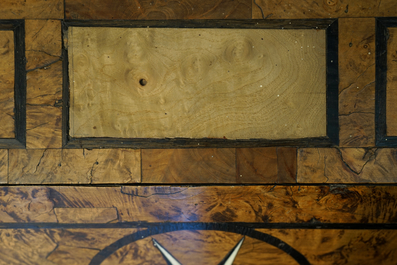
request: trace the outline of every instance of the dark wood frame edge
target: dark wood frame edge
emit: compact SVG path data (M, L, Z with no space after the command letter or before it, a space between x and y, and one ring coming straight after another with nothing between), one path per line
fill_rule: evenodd
M375 88L375 138L376 146L381 147L397 147L397 136L387 136L386 107L387 74L387 41L389 36L388 29L390 27L397 27L397 18L385 18L376 18L376 40L375 38L376 46L376 55L375 59L376 63Z
M154 27L161 28L165 27L178 28L251 28L274 29L326 29L326 59L327 75L326 84L327 90L326 95L327 101L326 105L327 115L327 137L271 140L267 139L239 139L235 140L207 138L196 139L188 138L115 138L99 137L73 138L69 136L69 95L68 52L65 46L65 40L63 43L62 55L63 61L63 98L62 131L62 142L63 148L85 148L89 149L100 148L204 148L212 147L217 148L244 147L286 146L297 147L330 147L339 145L338 88L339 81L338 64L338 19L300 19L296 20L178 20L156 21L128 21L120 20L114 21L92 20L64 20L62 24L62 35L64 40L69 26L102 27Z
M21 149L26 148L26 69L25 46L25 25L24 20L0 20L0 30L12 30L14 33L14 57L15 55L14 64L14 104L15 138L0 138L0 149L14 148Z

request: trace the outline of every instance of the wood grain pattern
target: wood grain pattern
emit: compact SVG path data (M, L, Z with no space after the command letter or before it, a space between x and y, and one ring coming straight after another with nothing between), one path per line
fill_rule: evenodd
M278 178L277 147L270 147L268 148L240 148L236 149L236 161L237 167L236 182L241 183L276 183Z
M56 148L62 148L62 62L59 61L41 69L39 69L27 73L27 93L26 108L27 114L26 131L26 148L31 149Z
M0 58L1 62L0 67L0 126L0 138L15 138L15 132L14 109L15 106L14 101L14 65L15 61L14 56L14 36L13 31L0 31Z
M236 160L237 166L236 183L296 183L296 148L278 147L270 147L268 148L240 148L236 149Z
M397 16L397 3L393 0L323 0L304 1L272 0L253 0L253 7L252 18L257 19L267 18L274 19L296 19L319 18L359 17L380 17Z
M75 137L167 138L182 137L186 138L275 139L318 137L326 135L325 87L325 30L277 30L255 29L168 29L98 28L69 27L69 69L71 86L70 113L70 136Z
M183 183L235 183L236 166L235 149L226 148L214 149L205 148L207 149L142 149L142 183L168 183L172 184Z
M54 203L50 198L52 190L45 187L40 187L28 188L24 187L15 189L10 187L5 186L0 189L1 200L2 203L0 207L0 222L4 223L8 223L10 222L15 223L38 222L57 222L56 216L54 213Z
M8 150L4 149L0 149L0 183L7 183L8 181Z
M0 264L88 264L93 257L103 248L122 237L137 231L137 229L1 229L0 234L3 243L0 249ZM282 240L303 254L311 264L395 264L396 254L397 230L366 230L318 229L258 229L257 231L271 235ZM131 260L139 264L163 264L164 260L158 250L153 246L152 238L154 238L164 246L183 264L195 264L199 258L205 264L217 264L240 239L241 235L229 232L213 231L176 231L145 238L128 244L108 257L102 264L130 264ZM261 264L265 261L280 264L298 264L288 254L274 247L267 243L247 236L233 264Z
M277 149L276 147L271 147L267 148L236 148L236 164L237 168L236 177L236 183L277 183L278 176Z
M371 147L375 146L375 18L344 18L339 20L339 75L340 79L339 88L339 98L340 146L349 147Z
M389 37L387 42L387 76L386 99L386 119L387 135L393 136L397 136L397 83L397 28L388 28L389 33Z
M219 186L197 187L172 187L162 186L140 187L133 186L113 187L70 187L66 186L50 187L31 186L27 187L1 187L0 192L0 222L14 223L23 222L58 222L53 208L117 208L118 222L131 222L135 221L150 222L255 222L278 223L308 223L317 221L325 223L397 223L397 189L392 186L272 186Z
M2 0L0 7L0 15L1 19L30 19L64 19L64 9L63 0L32 0L28 1L24 0Z
M395 247L397 243L397 230L353 230L315 229L311 230L301 229L293 229L289 230L285 229L258 229L258 231L264 232L276 237L286 242L294 248L299 250L308 260L312 264L394 264L397 257L397 250Z
M297 177L298 183L393 183L397 182L395 176L397 173L396 161L397 157L396 149L382 148L377 149L373 148L368 149L360 148L346 148L342 149L330 148L307 148L298 150L298 175Z
M61 28L61 24L59 20L25 20L26 31L25 44L27 63L27 124L26 147L30 149L58 148L62 148L62 68L61 55L62 51Z
M8 264L12 265L23 264L33 264L54 265L51 261L46 260L47 255L57 248L56 238L57 240L62 232L63 231L52 231L52 233L46 230L37 231L33 230L0 230L0 238L2 242L2 245L0 249L0 264L4 265Z
M173 0L163 1L165 0L157 1L141 0L135 1L119 0L115 1L107 0L96 0L88 2L83 0L65 0L65 10L66 18L71 19L144 19L153 20L178 19L251 19L252 7L251 0L218 0L214 1L208 0L201 1L197 0L183 0L179 1Z
M136 232L139 229L45 229L0 229L0 237L2 244L0 251L0 264L14 265L25 264L49 265L60 264L88 264L92 257L97 254L100 250L109 244L126 235Z
M129 183L140 182L140 150L115 149L96 150L74 149L32 149L28 150L16 149L9 150L9 183L18 184L44 184L67 183L71 184L90 183L94 184L107 183Z
M45 67L51 64L60 60L62 49L61 26L61 22L58 20L30 20L25 20L25 30L26 34L25 41L25 50L27 62L26 63L26 69L29 71L36 69Z
M63 223L108 223L113 221L117 221L118 217L116 208L54 208L54 212L56 216L58 222Z
M278 167L278 183L296 183L297 169L297 148L279 147L278 149L277 147Z

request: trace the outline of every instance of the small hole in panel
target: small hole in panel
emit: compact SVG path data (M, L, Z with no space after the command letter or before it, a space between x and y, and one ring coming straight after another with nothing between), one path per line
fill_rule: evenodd
M140 79L139 82L141 86L145 86L147 83L148 82L144 79Z

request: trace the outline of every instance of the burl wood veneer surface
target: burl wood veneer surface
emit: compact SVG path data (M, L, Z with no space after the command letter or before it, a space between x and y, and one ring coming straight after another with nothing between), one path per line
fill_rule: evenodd
M33 186L1 187L0 192L0 223L33 223L38 222L79 223L91 220L93 224L101 220L106 223L112 220L119 222L245 222L272 223L311 223L315 222L328 223L374 223L395 224L397 219L397 211L396 207L397 191L394 186L283 186L265 185L263 186L208 186L196 187L178 186L148 186L144 187L134 186L94 187L59 186ZM80 210L89 207L87 211Z
M15 138L14 106L14 38L13 31L0 31L0 98L0 138Z
M3 244L0 250L0 264L88 264L101 250L125 236L131 235L139 230L146 232L146 228L117 228L93 229L87 228L53 229L0 229L0 236ZM397 242L397 230L323 229L257 229L257 231L273 236L281 240L303 255L312 264L395 264L397 253L395 246ZM131 264L132 259L137 264L165 264L164 259L157 248L153 245L152 238L154 238L183 264L197 264L198 259L204 264L217 264L236 244L241 239L242 235L230 232L197 230L184 230L150 236L130 243L113 252L101 264ZM290 255L266 242L246 236L233 264L298 264Z
M388 28L389 32L389 37L387 45L387 73L386 108L386 117L387 131L387 135L392 136L397 136L397 83L397 28Z
M267 233L282 240L303 254L311 264L321 265L330 264L394 264L397 257L397 230L384 230L368 229L368 230L354 229L350 230L344 229L257 229L261 232Z
M68 34L70 87L70 136L78 137L162 138L166 137L247 139L255 138L277 139L326 136L325 53L325 30L275 30L253 29L162 29L90 28L71 27Z
M142 0L137 0L133 1L127 0L71 0L65 0L65 17L68 19L127 19L152 20L177 19L251 19L252 11L252 0L164 0L160 1Z
M64 19L64 0L1 0L0 5L0 18L3 19L41 19Z
M320 18L356 17L380 17L397 16L397 2L394 0L322 0L302 1L280 0L253 0L253 12L252 17L255 19L267 18L268 19L297 19Z
M338 18L339 32L339 59L338 57L339 68L339 146L348 147L375 147L375 18Z

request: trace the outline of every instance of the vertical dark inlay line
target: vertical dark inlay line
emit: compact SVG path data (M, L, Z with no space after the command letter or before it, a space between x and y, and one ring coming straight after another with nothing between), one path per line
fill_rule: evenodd
M386 115L386 97L387 75L387 42L388 30L379 19L376 19L376 45L375 49L376 55L376 62L375 103L375 141L377 146L387 146L387 140L386 136L387 132Z
M15 47L15 126L15 137L25 148L26 142L26 69L25 46L25 25L23 20L19 20L17 25L14 31Z
M326 30L326 105L327 127L327 135L332 143L335 145L339 145L339 117L338 101L339 83L338 44L338 20L335 20Z
M63 6L64 10L63 15L63 19L66 19L66 1L68 0L63 0Z
M63 80L63 84L62 99L63 103L62 110L62 146L64 147L68 144L69 130L69 71L68 52L67 48L65 46L65 38L67 38L68 27L66 23L62 22L62 49L63 75L62 73Z

